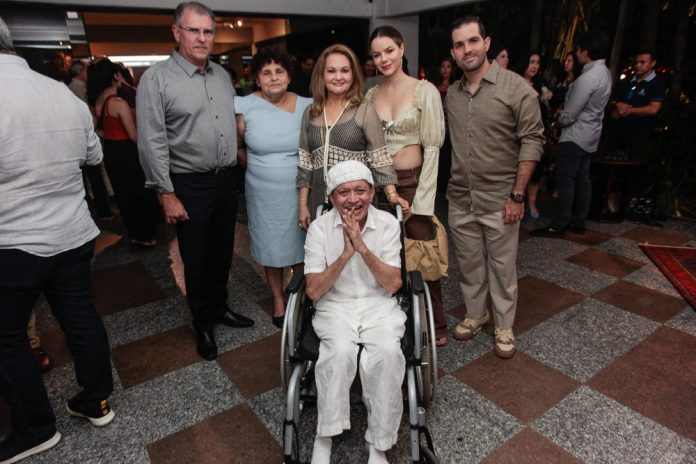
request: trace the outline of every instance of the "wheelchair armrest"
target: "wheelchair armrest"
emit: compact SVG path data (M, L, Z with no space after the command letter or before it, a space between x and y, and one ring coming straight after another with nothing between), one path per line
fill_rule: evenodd
M420 271L409 271L409 275L412 287L412 290L414 294L420 295L424 293L424 282L422 278L422 275Z
M305 278L304 274L299 272L293 274L291 281L287 284L286 291L289 293L294 293L298 291L301 285Z

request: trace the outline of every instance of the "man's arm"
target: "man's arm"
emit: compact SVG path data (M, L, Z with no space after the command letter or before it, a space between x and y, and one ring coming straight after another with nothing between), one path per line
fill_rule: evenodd
M344 232L344 250L336 261L326 268L326 258L323 246L323 238L317 226L309 228L306 239L305 248L306 295L312 300L317 302L334 284L340 275L342 271L354 253L354 249ZM314 270L318 272L311 272Z
M537 161L520 161L518 164L517 175L512 192L523 194L526 190L527 185L537 165ZM522 221L524 214L524 203L519 203L514 201L510 198L507 198L503 208L503 220L504 224L512 224Z
M581 75L571 86L567 95L564 107L559 117L558 121L561 127L566 127L571 125L576 122L579 115L589 100L592 94L594 85L589 75Z
M146 75L142 79L136 96L137 134L139 157L146 179L146 187L153 188L157 190L163 209L165 220L168 224L172 224L189 219L186 209L176 195L169 174L169 147L167 137L164 108L158 82L155 75Z
M395 267L388 264L372 253L362 239L361 230L359 225L351 215L343 215L344 233L349 239L355 252L359 253L375 278L381 286L391 294L397 293L402 284L400 267ZM398 228L391 227L381 231L385 235L384 240L388 247L391 244L399 244L393 248L400 250L399 232Z
M539 104L535 93L526 85L520 89L522 93L515 116L518 122L516 136L520 143L520 150L518 158L518 165L515 183L511 192L505 193L513 193L524 194L529 181L543 152L543 146L545 139L543 135L543 124ZM508 224L513 224L521 221L524 215L524 203L514 202L511 198L507 198L503 206L503 223Z
M136 97L137 142L140 161L145 175L147 187L156 189L159 193L173 193L174 189L169 176L169 147L165 119L165 111L160 90L160 86L156 75L146 73L141 80Z
M618 113L620 117L637 116L641 117L648 116L653 116L658 114L660 110L662 105L662 101L652 101L647 105L639 107L634 107L627 104L623 112Z

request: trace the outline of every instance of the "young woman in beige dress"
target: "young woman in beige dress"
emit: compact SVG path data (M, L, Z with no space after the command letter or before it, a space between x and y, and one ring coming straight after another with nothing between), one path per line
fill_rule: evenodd
M439 152L445 138L445 126L440 94L434 85L424 80L418 80L407 75L402 68L404 52L404 41L399 31L390 26L382 26L374 30L370 38L371 55L384 79L383 83L369 90L365 98L372 102L382 122L386 141L398 179L397 193L410 204L411 216L406 223L406 233L408 237L417 240L431 240L435 237L434 214ZM440 280L427 282L433 302L437 345L441 346L447 343L447 326L443 308ZM384 203L384 196L378 195L378 203Z

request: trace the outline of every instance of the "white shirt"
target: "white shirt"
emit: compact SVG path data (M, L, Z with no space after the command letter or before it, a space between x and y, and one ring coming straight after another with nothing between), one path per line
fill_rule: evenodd
M86 104L80 100L63 84L30 70L25 60L14 55L0 54L0 100L2 107L0 114L0 249L17 249L43 257L51 256L76 248L100 234L88 211L80 166L85 164L95 165L102 161L102 150L94 129L91 115Z
M570 141L575 143L587 152L592 153L596 151L600 140L604 115L604 110L611 94L612 80L610 72L606 66L604 59L598 59L585 65L580 76L570 86L567 93L563 109L559 117L559 122L563 129L558 142Z
M334 284L316 303L318 311L333 310L347 311L352 308L359 309L390 305L397 306L396 301L389 292L380 285L364 261L361 255L356 252L348 261ZM342 219L335 208L312 222L308 230L305 243L305 275L322 272L339 258L344 249L344 241ZM401 264L400 253L401 248L400 237L400 226L398 220L389 213L379 210L370 205L366 222L361 234L365 244L372 253L387 265L400 268Z

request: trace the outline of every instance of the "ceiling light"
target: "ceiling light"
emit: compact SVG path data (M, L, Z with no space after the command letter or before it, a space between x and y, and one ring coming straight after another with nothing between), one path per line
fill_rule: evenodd
M146 67L169 58L169 55L124 55L120 56L107 56L113 62L118 62L122 63L125 67Z
M237 26L240 27L243 25L242 20L238 20L237 22Z

